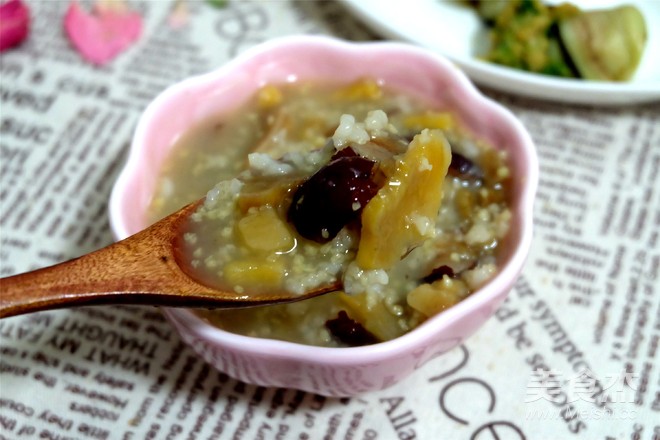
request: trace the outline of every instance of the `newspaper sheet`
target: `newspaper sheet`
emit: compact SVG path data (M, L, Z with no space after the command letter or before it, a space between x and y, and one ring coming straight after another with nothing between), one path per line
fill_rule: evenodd
M0 439L356 439L659 439L660 427L660 104L607 108L561 105L484 91L511 110L524 122L536 143L541 164L541 179L535 211L535 238L526 268L506 302L478 333L453 350L434 359L404 381L382 391L340 400L288 389L271 389L239 382L211 368L184 345L156 308L144 307L91 307L39 313L0 320ZM150 100L167 86L187 76L212 70L254 44L286 34L319 33L351 40L377 39L336 1L231 1L219 10L199 1L187 1L189 24L175 30L167 24L174 1L129 1L146 21L140 42L103 68L84 63L68 43L61 25L69 1L31 0L32 28L25 44L0 56L0 273L6 276L70 259L113 242L107 219L108 197L127 150L137 118Z

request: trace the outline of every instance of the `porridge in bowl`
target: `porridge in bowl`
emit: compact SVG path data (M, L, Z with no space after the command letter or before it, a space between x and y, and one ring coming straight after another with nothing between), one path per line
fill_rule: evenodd
M247 294L282 289L296 294L329 284L338 286L335 292L295 303L238 310L201 310L196 313L222 329L240 334L331 347L364 345L394 339L470 295L498 271L498 254L506 237L510 221L509 198L510 173L504 153L470 134L455 115L398 92L374 80L365 79L344 87L317 83L296 83L263 86L251 101L233 114L209 119L182 136L174 146L162 174L150 211L154 221L209 192L204 205L192 216L181 249L192 276L206 283Z

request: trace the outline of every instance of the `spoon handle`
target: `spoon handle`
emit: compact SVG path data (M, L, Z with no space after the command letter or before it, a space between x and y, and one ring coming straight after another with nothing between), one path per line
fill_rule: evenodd
M210 293L214 290L195 282L182 271L176 260L177 239L181 224L198 204L193 203L169 217L126 239L76 259L30 272L0 279L0 318L42 310L74 306L101 304L142 304L165 305L195 305L195 300L186 296L192 294Z

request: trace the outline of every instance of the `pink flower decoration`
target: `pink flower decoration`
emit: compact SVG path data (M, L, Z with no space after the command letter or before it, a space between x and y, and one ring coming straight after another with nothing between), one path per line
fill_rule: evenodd
M92 14L86 12L74 1L70 5L67 11L64 24L66 32L75 49L88 61L94 64L102 65L112 60L120 53L132 45L139 39L142 29L142 17L138 14L127 9L113 9L96 6Z
M187 25L189 20L189 14L188 9L186 3L182 0L177 0L172 8L168 17L168 22L169 26L173 29L178 29L183 27Z
M0 53L21 43L27 37L29 30L30 19L29 10L21 0L9 0L0 5Z

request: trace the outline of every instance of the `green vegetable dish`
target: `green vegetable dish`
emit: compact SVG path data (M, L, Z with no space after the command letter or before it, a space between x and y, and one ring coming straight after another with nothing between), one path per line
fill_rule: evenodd
M469 2L489 28L490 48L483 56L485 60L502 65L531 72L562 77L602 81L627 81L633 76L642 58L647 39L647 29L643 14L633 5L624 5L613 8L585 11L570 3L563 3L556 6L545 5L539 0L474 0Z

